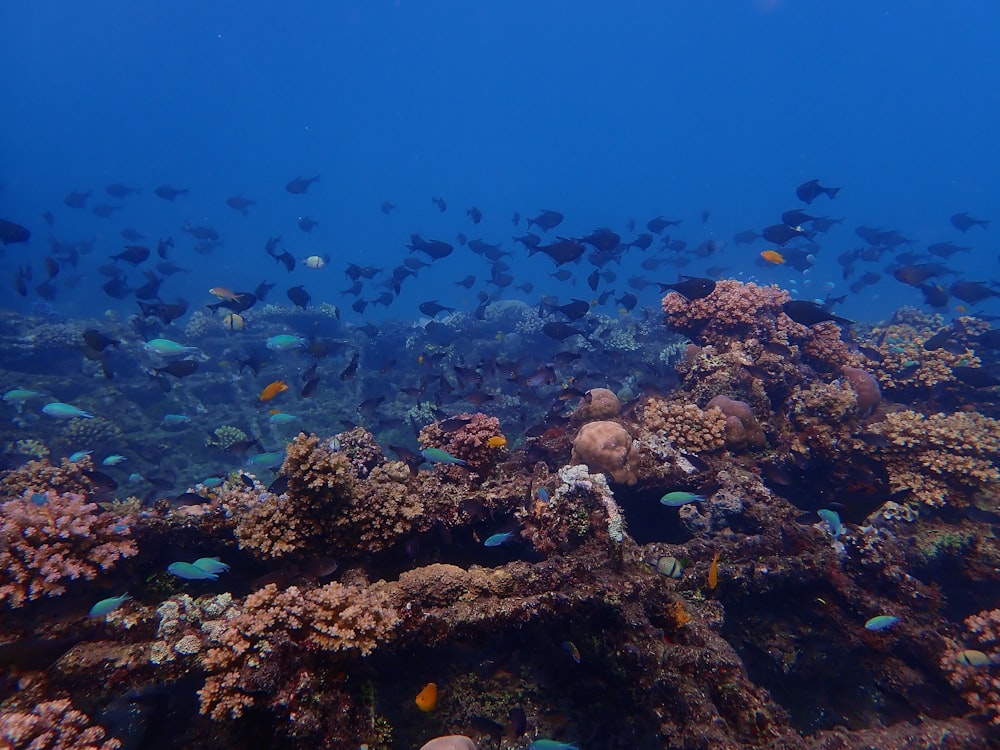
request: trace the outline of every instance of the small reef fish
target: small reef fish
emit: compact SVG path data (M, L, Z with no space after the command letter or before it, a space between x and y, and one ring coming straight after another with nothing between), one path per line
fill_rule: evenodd
M191 565L207 573L217 574L230 571L230 566L222 562L219 557L206 557L195 560Z
M821 509L816 512L820 517L829 527L831 535L835 538L839 537L843 530L843 526L839 514L835 511L828 509Z
M228 313L222 319L222 326L228 330L237 331L245 330L246 322L244 317L237 313Z
M969 649L958 652L956 656L956 661L965 666L980 668L990 666L998 662L997 657L991 657L982 651Z
M5 393L2 398L5 403L20 405L32 398L42 395L41 392L25 389L14 389Z
M219 577L217 574L200 568L191 563L183 562L174 562L169 565L167 569L169 573L179 578L187 580L215 580Z
M498 547L510 541L516 537L516 533L512 531L507 532L497 533L487 538L484 542L484 546L489 547Z
M685 491L673 491L667 493L660 498L660 503L669 507L679 507L689 503L702 502L705 500L704 496Z
M118 454L108 455L102 462L102 465L107 466L113 466L118 465L126 461L128 459L126 457Z
M237 302L242 298L243 294L236 293L225 287L211 287L208 292L219 299L228 301Z
M142 473L134 472L128 476L127 481L132 484L139 484L145 482L145 478L140 474Z
M546 488L540 487L535 490L535 495L538 500L544 503L548 503L550 501L550 497L549 493Z
M658 559L655 566L658 573L665 576L677 579L680 578L683 572L683 565L675 557L669 556L663 556Z
M212 488L220 486L225 480L220 477L208 477L201 482L202 485L207 488Z
M198 353L199 349L195 347L184 346L168 339L154 339L144 343L144 349L158 356L165 358L180 357L185 355Z
M265 345L269 349L273 351L287 351L304 347L306 343L305 339L301 337L288 334L280 334L268 338Z
M887 629L895 625L900 619L900 617L888 615L881 615L870 618L865 624L865 629L871 631L879 631Z
M127 592L119 596L107 598L99 601L89 610L89 617L101 617L107 615L128 599L132 599Z
M713 558L713 560L710 566L707 579L708 586L710 590L714 590L718 584L718 565L720 553L716 552Z
M179 414L167 414L162 418L162 423L164 426L171 427L179 426L190 422L190 416Z
M258 403L263 403L269 401L274 398L279 394L287 391L289 387L285 381L281 380L276 380L267 385L261 392L258 397Z
M42 409L43 413L54 418L61 419L83 418L90 419L95 416L89 413L69 404L58 402L53 402L45 405Z
M298 417L295 415L279 412L271 415L269 418L269 423L276 425L285 425L297 421Z
M785 259L782 254L774 250L765 250L760 253L760 257L767 262L776 265L780 265L785 263Z
M430 713L436 708L438 699L438 690L435 683L431 682L425 685L415 697L415 703L420 710L425 713Z
M246 462L247 468L277 469L284 463L285 453L283 452L274 452L258 454L249 458Z
M581 655L579 650L575 644L571 641L566 641L562 643L562 646L571 656L576 664L581 664Z
M92 454L93 450L87 450L83 451L79 451L75 452L68 457L68 461L71 463L75 463L79 462L83 460L88 456Z
M577 746L559 741L544 738L535 740L528 746L528 750L579 750Z
M432 447L425 449L420 452L424 459L432 463L441 463L459 465L466 465L466 461L458 458L447 452L442 449Z
M485 441L488 448L495 449L499 449L507 446L507 438L501 435L496 436L492 436Z
M315 255L311 255L303 260L303 265L310 269L317 270L324 268L327 264L327 259L323 257Z

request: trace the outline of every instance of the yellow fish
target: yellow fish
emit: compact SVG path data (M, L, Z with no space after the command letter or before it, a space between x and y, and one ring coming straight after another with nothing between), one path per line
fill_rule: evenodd
M767 262L777 265L783 264L785 260L784 256L780 253L774 250L765 250L760 253L760 257Z
M225 287L213 287L209 289L209 293L220 299L230 301L239 301L243 295L236 293Z
M707 582L710 590L714 590L718 584L718 565L720 554L716 552L709 569Z
M224 316L222 320L223 326L229 330L240 331L245 328L245 319L240 315L236 313L231 313Z
M498 449L503 448L507 446L507 439L501 435L493 436L487 439L486 443L487 447L494 449Z
M420 710L425 713L429 713L435 709L437 704L438 694L436 683L430 682L425 685L423 689L419 692L415 698L415 703Z
M277 380L266 386L261 392L258 398L258 403L262 403L271 400L279 394L288 390L288 385L282 380Z

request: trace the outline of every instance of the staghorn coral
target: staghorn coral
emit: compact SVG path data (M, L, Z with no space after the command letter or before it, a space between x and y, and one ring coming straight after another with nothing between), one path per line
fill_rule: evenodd
M982 611L965 619L967 635L962 644L949 640L949 647L942 653L940 665L949 681L962 695L976 715L986 718L993 725L1000 725L1000 677L991 666L971 666L960 662L960 654L967 649L981 651L991 660L1000 660L1000 609Z
M641 410L641 423L645 429L669 440L677 449L689 453L707 452L720 449L725 446L726 426L726 418L721 409L716 408L701 410L696 404L671 402L656 398L651 398L646 401Z
M5 449L7 452L36 459L45 459L49 457L50 453L49 447L41 441L36 439L21 439L14 442L8 443Z
M278 687L282 675L295 674L284 662L308 661L310 651L351 652L364 656L372 652L381 640L387 639L400 621L400 616L390 604L381 586L347 586L337 581L318 588L304 589L295 586L282 590L274 584L269 584L246 597L238 613L227 620L225 629L217 635L220 645L207 650L202 662L209 675L203 688L198 691L202 713L216 720L239 717L261 697Z
M490 446L487 441L492 437L502 436L499 419L480 412L459 414L451 419L468 420L465 424L452 431L442 430L440 420L424 427L421 431L418 439L422 448L439 448L466 462L466 470L471 470L481 475L488 474L497 464L504 454L502 450ZM450 475L454 472L453 478L461 478L465 472L453 466L441 465L440 470Z
M106 732L101 726L94 724L86 714L73 708L71 701L67 699L58 699L39 703L28 710L0 710L0 746L14 750L116 750L121 747L120 741L108 737Z
M3 492L10 496L54 491L61 493L88 494L92 489L92 484L85 473L94 469L91 457L87 456L73 463L64 457L58 466L53 466L49 459L32 460L3 476Z
M670 292L662 299L662 307L668 325L691 337L699 345L711 344L725 349L731 342L750 337L767 341L776 340L777 327L776 318L781 312L781 305L791 299L788 293L775 285L764 287L732 280L722 280L717 282L712 293L701 299L689 301L676 292Z
M909 409L887 414L885 420L870 426L871 432L882 435L891 443L883 451L893 490L912 488L916 500L929 505L962 504L968 502L972 493L1000 480L996 462L1000 454L1000 422L974 412L938 413L928 416Z
M573 464L585 464L593 471L608 474L616 482L634 484L637 480L634 465L638 459L638 448L629 433L618 423L606 421L587 422L582 426L574 439L571 459Z
M29 499L13 499L0 504L0 601L19 608L26 602L44 596L58 596L64 593L69 582L80 578L92 580L101 572L114 568L120 559L136 555L138 551L124 518L98 508L97 504L88 502L83 495L48 492L40 503L37 495Z

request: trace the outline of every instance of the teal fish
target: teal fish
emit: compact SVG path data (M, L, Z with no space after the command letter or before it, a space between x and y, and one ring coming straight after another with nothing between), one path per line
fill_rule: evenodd
M181 357L186 355L200 353L197 347L184 346L168 339L153 339L144 344L145 350L163 358Z
M93 415L72 405L60 402L53 402L45 405L42 409L42 412L49 416L59 419L66 419L79 418L92 419Z
M108 455L102 462L102 465L107 466L115 466L120 464L126 461L128 459L126 457L118 454Z
M459 465L466 465L466 461L458 458L447 452L442 449L432 447L425 449L420 452L424 459L432 463L441 463Z
M5 403L20 405L33 398L42 395L41 392L25 389L13 389L4 394L2 398Z
M225 480L221 477L211 477L204 479L201 483L204 487L208 488L212 488L220 486Z
M187 580L216 580L219 575L202 569L190 563L184 562L174 562L169 565L167 569L169 573L177 577Z
M163 417L162 424L167 427L174 427L189 423L191 418L182 414L167 414Z
M285 425L297 421L298 417L295 415L280 412L270 415L269 421L271 424L278 425Z
M658 573L665 576L677 579L680 578L683 572L683 566L675 557L667 556L663 556L658 559L655 566Z
M562 643L562 647L569 652L575 663L580 664L581 662L581 655L577 646L571 641L566 641Z
M271 350L276 351L287 351L304 347L306 343L305 339L301 337L288 334L281 334L270 337L266 341L266 347Z
M92 454L93 450L88 450L84 451L78 451L72 454L68 458L69 463L75 463L79 462L83 460L88 456Z
M819 509L817 514L822 520L826 522L830 530L831 535L835 538L839 537L843 530L843 526L839 514L835 511L827 509Z
M46 494L36 492L31 495L30 500L34 505L39 506L44 506L47 502L48 498Z
M881 615L870 618L865 624L865 629L872 631L879 631L887 629L899 622L900 618L895 616L887 615Z
M580 750L574 745L554 740L541 738L543 739L537 739L528 746L529 750Z
M227 564L222 562L219 557L205 557L194 561L192 565L207 573L217 574L229 571L231 567Z
M505 532L493 534L484 541L484 546L489 547L497 547L502 545L516 537L516 533L512 531L508 532Z
M129 483L134 484L139 484L145 481L145 478L140 474L142 473L134 472L129 475L127 479Z
M89 617L101 617L107 615L115 609L121 604L127 600L132 599L127 592L120 596L107 598L99 601L89 610Z
M666 506L673 507L679 507L691 503L704 501L705 497L697 494L685 491L673 491L667 493L660 498L660 503Z
M273 469L277 469L283 464L285 456L284 450L281 452L273 452L258 454L249 458L246 462L247 468Z
M538 500L547 504L550 500L550 496L547 490L543 487L537 488L535 493Z

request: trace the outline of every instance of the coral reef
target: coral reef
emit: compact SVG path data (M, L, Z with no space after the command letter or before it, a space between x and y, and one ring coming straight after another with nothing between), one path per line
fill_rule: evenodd
M122 746L118 739L110 738L102 727L93 723L87 715L73 707L69 699L59 699L40 703L27 710L0 710L0 744L12 750L26 749L33 750L116 750Z
M466 462L466 468L481 475L486 475L492 470L503 456L503 451L489 444L490 438L502 436L499 419L481 412L471 413L456 414L452 419L463 423L455 429L450 430L442 429L440 420L424 427L421 431L418 439L422 448L439 448ZM440 468L454 478L462 477L462 471L453 466L444 466Z
M668 440L676 448L687 453L698 453L721 449L725 445L726 435L726 415L718 408L702 410L696 404L674 402L656 398L651 398L646 400L641 409L641 424L645 430L660 435Z
M941 657L941 667L952 685L960 692L974 712L994 725L1000 725L1000 676L995 671L995 666L1000 660L1000 609L980 612L967 618L964 622L968 637L961 643L951 642ZM969 650L978 652L987 660L982 663L970 663Z
M634 467L638 459L638 449L631 435L618 423L607 421L596 421L584 424L577 433L573 441L572 464L586 464L592 471L608 474L617 483L635 484L637 478Z
M10 496L37 493L45 493L51 490L60 493L87 494L94 488L88 475L94 468L92 460L89 455L71 463L66 457L57 465L52 465L48 458L30 461L18 468L3 475L3 492Z
M12 499L0 504L0 585L0 602L16 608L42 596L58 596L64 593L70 582L80 579L92 580L102 572L112 570L121 559L131 557L139 553L126 519L100 509L81 494L58 494L50 491L44 495L36 494L29 498Z
M609 420L619 415L621 408L621 404L617 395L612 391L606 388L594 388L587 391L578 404L572 415L573 421L578 423L590 421Z
M700 345L728 346L731 342L751 338L767 341L778 340L777 316L782 314L781 305L791 299L787 292L774 285L765 287L733 280L719 280L711 294L701 299L690 301L675 292L670 292L662 299L662 308L669 326L691 337L694 342Z

